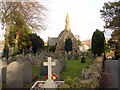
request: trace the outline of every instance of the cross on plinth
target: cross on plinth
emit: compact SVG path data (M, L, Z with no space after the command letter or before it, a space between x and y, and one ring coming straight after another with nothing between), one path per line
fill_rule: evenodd
M48 66L48 80L51 80L52 70L52 66L55 66L56 63L51 61L51 57L48 57L48 62L44 62L43 64L44 66Z
M51 57L48 57L48 62L43 62L44 67L45 66L48 66L48 79L45 83L44 88L55 88L55 84L51 78L52 74L52 66L55 66L56 64L56 63L51 61Z

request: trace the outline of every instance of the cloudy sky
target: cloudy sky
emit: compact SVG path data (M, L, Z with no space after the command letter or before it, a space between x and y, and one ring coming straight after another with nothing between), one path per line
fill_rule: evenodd
M79 35L81 41L89 39L91 39L93 32L97 29L101 30L102 31L104 30L103 25L104 27L104 23L103 20L99 17L101 17L100 12L100 8L101 10L105 2L111 1L115 1L113 0L50 0L48 3L50 4L46 4L48 8L47 28L46 31L39 33L39 35L45 40L43 41L47 41L48 36L51 37L58 37L58 36L63 29L64 31L65 25L65 21L67 13L68 13L70 24L70 28L74 35ZM110 31L108 32L106 32L105 36L108 37L110 37Z
M102 31L104 30L103 25L104 27L104 23L103 20L99 17L101 17L100 12L100 8L101 10L105 2L112 1L116 1L114 0L45 0L47 1L42 0L44 1L44 5L48 8L48 10L45 21L46 27L47 27L46 30L38 33L37 34L46 42L48 38L48 36L51 37L58 37L61 31L65 29L65 21L67 13L68 13L70 24L70 28L73 34L75 35L79 35L81 41L89 39L91 39L93 32L97 29L101 30ZM106 32L105 36L108 37L110 37L110 31L108 32ZM0 31L1 35L0 40L3 39L2 37L4 33L4 31Z

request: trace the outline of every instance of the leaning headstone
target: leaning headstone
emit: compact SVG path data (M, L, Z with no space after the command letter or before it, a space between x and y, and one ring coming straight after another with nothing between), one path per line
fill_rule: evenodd
M81 63L85 63L85 57L81 57Z
M60 76L61 64L59 60L55 59L54 62L57 64L53 67L52 68L52 73L54 73L59 77L56 79L57 81L60 80Z
M13 62L9 64L7 68L6 79L6 84L7 88L23 88L23 70L21 66L18 62Z
M27 61L23 61L21 64L23 69L23 82L32 82L32 67L31 63Z
M2 73L2 82L5 83L6 83L6 73L7 69L6 68L8 67L3 67L1 71Z

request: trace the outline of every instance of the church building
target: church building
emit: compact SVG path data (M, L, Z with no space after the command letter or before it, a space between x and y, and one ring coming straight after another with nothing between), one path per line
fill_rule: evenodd
M49 47L50 46L55 46L56 45L55 53L64 53L65 51L65 43L66 39L70 38L72 41L72 50L73 52L77 52L78 50L78 43L75 37L71 31L70 29L69 22L69 18L67 13L66 21L64 22L66 22L65 29L59 34L58 38L56 38L48 37L48 43L47 41Z

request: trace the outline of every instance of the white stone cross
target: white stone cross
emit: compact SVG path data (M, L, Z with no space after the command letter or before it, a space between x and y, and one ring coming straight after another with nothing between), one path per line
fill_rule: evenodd
M52 66L55 66L56 64L56 63L51 61L51 57L48 57L48 62L44 62L43 64L44 66L48 66L48 80L53 80L51 79L52 71Z

